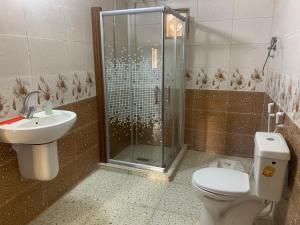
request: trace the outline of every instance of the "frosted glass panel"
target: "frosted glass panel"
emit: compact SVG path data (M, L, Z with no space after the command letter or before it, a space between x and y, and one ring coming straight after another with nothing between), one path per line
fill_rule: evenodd
M125 14L118 15L111 15L103 16L103 26L104 72L106 119L106 136L108 161L121 164L151 166L162 168L167 167L178 152L182 143L179 135L181 127L182 102L183 72L183 42L175 37L166 37L164 21L166 12L151 12L136 14L131 13Z

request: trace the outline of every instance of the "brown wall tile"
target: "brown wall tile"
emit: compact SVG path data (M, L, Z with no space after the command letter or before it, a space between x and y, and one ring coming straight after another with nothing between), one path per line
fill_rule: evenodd
M23 193L19 195L15 198L7 202L4 207L0 208L0 224L7 225L19 225L26 224L30 221L45 209L44 202L43 189L43 185L44 184L40 183L35 185Z
M194 137L193 141L190 145L192 149L203 151L213 152L218 153L224 153L225 145L225 133L223 132L218 132L208 131L210 132L195 130L193 132L193 137Z
M226 122L226 113L224 112L207 111L203 111L193 110L192 115L191 129L196 129L204 131L215 131L222 132L225 130Z
M226 126L226 132L233 133L238 133L254 135L256 131L259 131L261 126L261 121L262 115L250 114L231 113L227 113Z
M192 128L193 122L193 110L190 108L185 108L185 128Z
M9 144L4 143L0 143L0 166L8 161L9 161L16 158L16 154L15 151L12 151Z
M13 159L4 165L0 166L0 175L1 173L0 180L0 207L4 206L8 200L16 197L25 191L33 186L37 183L36 181L26 180L20 177L18 166L16 159ZM0 213L1 215L1 210Z
M262 113L263 111L264 97L264 93L260 92L240 92L230 91L228 94L228 109L227 107L228 112L250 113Z
M186 93L186 108L191 108L201 110L222 111L226 111L228 94L229 92L225 91L221 91L203 90L187 90Z
M185 109L188 109L193 108L193 104L194 100L195 90L193 89L186 89L185 92Z
M92 147L92 148L78 156L77 161L77 165L79 178L80 180L83 178L93 170L96 168L97 162L99 162L99 147L100 146L96 145Z
M62 109L74 111L77 115L77 120L71 131L90 123L98 120L97 109L97 102L96 97L94 97L79 102L59 107L59 109Z
M209 132L194 130L193 137L194 135L194 138L192 144L194 146L223 146L225 143L225 133L223 132Z
M254 153L254 136L252 135L247 135L235 133L227 133L225 139L226 153L230 155L241 156L249 157L253 157Z
M58 149L59 163L60 167L62 167L67 164L75 160L77 156L76 154L77 152L77 137L75 134L75 132L72 132L57 141L58 145Z
M192 149L193 142L194 138L194 134L193 130L189 129L186 128L184 131L184 144L185 142L188 146L188 149Z
M74 135L74 138L76 135L76 146L77 154L80 154L88 150L95 145L98 144L98 136L94 134L98 134L98 122L93 122L91 123L86 125L78 129L77 130Z
M186 136L185 138L185 142L191 150L192 149L202 151L210 151L220 153L230 154L253 157L253 136L256 131L262 130L263 113L264 105L264 93L250 92L226 91L221 91L213 90L209 91L203 90L186 90L186 97L185 120L185 135L192 135L192 137ZM224 145L204 144L194 143L198 140L203 140L203 137L209 137L209 133L220 133L224 134ZM215 140L213 137L207 140Z

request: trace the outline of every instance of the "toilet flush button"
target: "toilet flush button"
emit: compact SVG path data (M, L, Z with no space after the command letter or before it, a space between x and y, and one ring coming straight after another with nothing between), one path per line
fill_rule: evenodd
M269 140L267 141L275 141L275 139L270 137L265 139Z

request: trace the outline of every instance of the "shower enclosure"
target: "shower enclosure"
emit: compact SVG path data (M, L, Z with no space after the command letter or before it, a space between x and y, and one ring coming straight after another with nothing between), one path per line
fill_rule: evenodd
M175 11L167 7L144 8L100 12L101 30L104 90L105 96L106 144L107 162L160 171L166 171L172 163L183 146L184 106L184 66L185 18Z

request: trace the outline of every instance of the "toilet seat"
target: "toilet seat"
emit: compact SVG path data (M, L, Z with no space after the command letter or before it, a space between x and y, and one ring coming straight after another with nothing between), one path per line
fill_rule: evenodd
M192 181L195 186L207 194L216 197L220 200L222 199L229 200L233 197L240 197L248 194L250 190L249 179L249 175L245 173L238 171L230 169L222 168L204 168L197 171L193 174Z
M213 192L211 192L202 188L199 187L193 183L194 187L197 191L197 193L201 193L202 196L206 198L215 199L213 200L225 202L227 201L230 202L235 200L238 198L235 196L225 195Z

